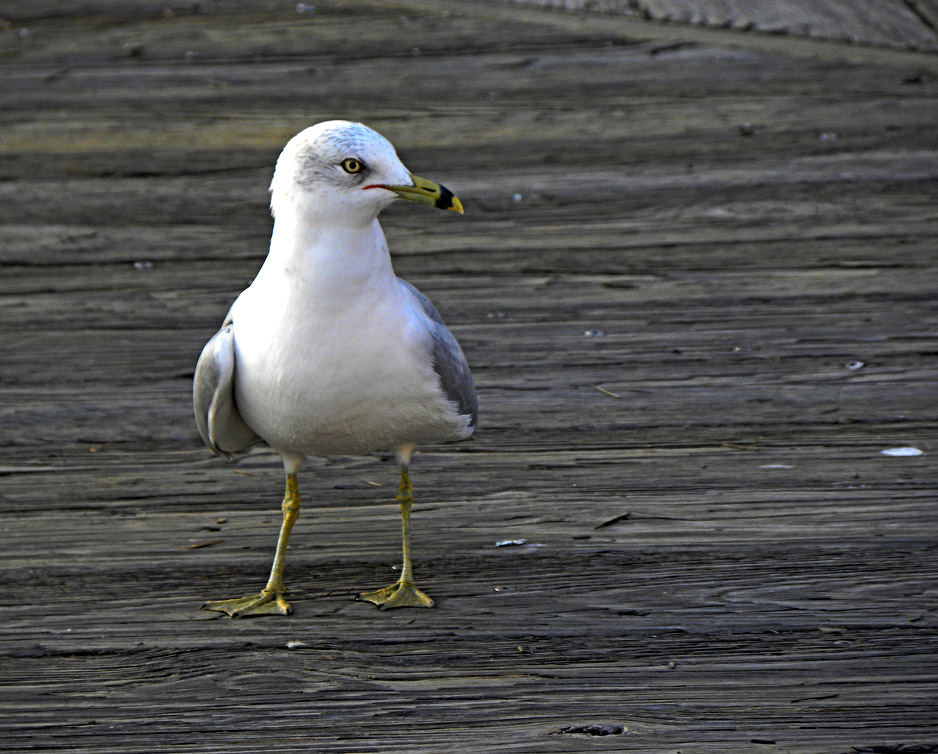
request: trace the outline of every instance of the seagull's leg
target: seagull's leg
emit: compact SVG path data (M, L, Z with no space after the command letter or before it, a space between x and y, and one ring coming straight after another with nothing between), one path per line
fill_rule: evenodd
M233 618L252 615L275 614L287 615L292 613L293 608L284 598L282 575L286 550L291 529L298 516L300 504L296 474L294 470L287 473L285 496L282 504L283 520L270 576L266 586L260 594L233 599L210 601L201 606L205 609L227 613Z
M360 594L360 599L372 602L382 608L403 607L432 607L435 603L430 597L416 587L413 581L410 547L410 512L413 501L411 484L407 463L401 462L401 482L396 500L400 505L402 520L403 564L400 578L397 583L385 588Z

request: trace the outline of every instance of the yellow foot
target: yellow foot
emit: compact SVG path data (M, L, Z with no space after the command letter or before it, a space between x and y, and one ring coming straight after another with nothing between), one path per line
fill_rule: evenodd
M264 590L260 594L241 598L222 600L209 601L201 605L202 609L226 613L233 618L271 614L290 615L294 608L283 598L283 593Z
M382 609L387 609L399 607L423 607L428 608L434 606L434 601L412 583L405 583L399 582L391 586L373 591L359 594L359 600L372 602Z

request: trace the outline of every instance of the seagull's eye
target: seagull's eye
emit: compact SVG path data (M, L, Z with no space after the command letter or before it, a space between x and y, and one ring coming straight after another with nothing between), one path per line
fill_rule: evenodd
M364 164L359 160L355 158L345 158L340 164L344 171L349 174L356 174L361 172L364 168Z

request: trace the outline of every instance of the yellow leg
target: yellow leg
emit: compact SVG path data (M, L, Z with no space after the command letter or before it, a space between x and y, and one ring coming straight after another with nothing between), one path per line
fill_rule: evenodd
M298 516L300 505L296 473L288 473L286 479L286 489L282 505L283 519L275 555L269 579L265 588L260 594L252 595L243 598L209 601L202 605L204 609L226 613L233 618L253 615L276 614L287 615L292 613L293 608L284 598L284 590L282 577L285 555L291 529Z
M388 587L360 594L359 599L377 604L382 609L397 607L432 607L435 603L430 597L416 587L413 581L410 545L410 512L413 501L412 488L407 465L401 464L401 480L398 494L396 499L400 506L402 519L403 561L400 579L394 584Z

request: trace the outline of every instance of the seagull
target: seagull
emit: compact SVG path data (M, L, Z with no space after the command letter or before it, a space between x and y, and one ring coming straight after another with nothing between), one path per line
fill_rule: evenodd
M463 213L459 199L445 187L409 173L389 141L364 124L331 120L310 127L290 139L279 156L270 187L273 228L268 255L252 284L237 297L222 325L201 352L194 375L193 402L200 437L214 453L230 462L257 445L265 444L281 455L286 479L282 523L269 580L259 595L205 602L203 608L236 617L293 612L284 596L283 569L289 534L301 508L296 473L305 457L392 451L400 464L399 502L403 537L403 565L397 583L358 596L381 607L433 607L434 601L414 585L410 546L410 514L413 498L408 466L416 445L467 439L476 427L479 404L464 353L429 299L394 273L385 237L377 219L379 212L399 198Z

